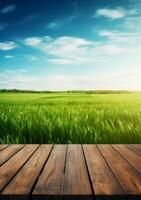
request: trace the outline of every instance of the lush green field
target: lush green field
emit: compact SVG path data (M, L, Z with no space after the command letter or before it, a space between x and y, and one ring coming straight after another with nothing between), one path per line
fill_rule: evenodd
M70 94L57 93L51 94L30 94L14 93L16 94L8 93L0 93L0 143L141 143L141 94L82 94Z

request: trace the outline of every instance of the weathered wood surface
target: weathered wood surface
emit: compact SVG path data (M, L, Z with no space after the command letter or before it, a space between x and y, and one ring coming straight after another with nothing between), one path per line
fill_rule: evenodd
M0 145L0 199L68 199L118 199L141 199L141 145L37 145L16 145Z

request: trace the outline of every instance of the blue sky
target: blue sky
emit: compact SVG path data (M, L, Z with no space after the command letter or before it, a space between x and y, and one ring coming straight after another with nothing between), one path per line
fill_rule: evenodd
M83 89L118 89L141 90L141 28L140 24L141 18L141 0L86 0L28 0L21 1L17 0L0 0L0 88L34 89L35 90L60 90Z

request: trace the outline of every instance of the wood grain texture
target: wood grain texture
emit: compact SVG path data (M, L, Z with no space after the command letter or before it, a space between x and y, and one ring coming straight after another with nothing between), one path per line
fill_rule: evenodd
M30 194L32 188L39 175L39 174L43 167L47 159L52 148L52 145L40 145L40 146L28 161L18 173L5 189L2 193L3 194L8 194L16 195L14 194L22 195L26 195Z
M124 195L124 192L121 186L115 176L106 162L96 146L97 145L83 145L85 155L91 180L95 194L98 195L112 195L116 194L120 195Z
M17 152L25 145L21 145L13 144L11 145L10 145L6 148L5 148L1 151L0 152L0 166L4 163Z
M9 146L8 145L8 144L0 144L0 151Z
M129 147L127 148L130 148L138 154L141 155L141 144L132 144L128 145L125 145Z
M85 161L81 145L68 145L67 155L66 162L64 177L64 181L62 191L62 195L80 195L80 196L84 195L88 196L92 195L92 191L89 179Z
M126 160L119 155L110 145L98 145L98 147L105 158L116 176L119 181L123 187L126 193L129 194L141 194L141 176L129 163L125 161Z
M12 145L6 146L0 145L0 156L2 165L0 167L0 200L8 200L15 199L19 200L23 199L34 200L48 199L73 200L95 200L114 200L141 199L141 145L53 145L37 145L39 144L31 145L24 145L26 146Z
M61 195L61 191L63 176L65 161L67 145L55 145L45 166L41 174L33 192L34 195L52 195L57 196Z
M117 151L132 165L141 175L141 155L139 155L133 151L129 149L124 145L112 145L115 150L116 148L116 152Z
M2 190L9 182L18 172L20 169L29 158L32 154L37 148L40 145L27 145L25 146L18 152L12 157L4 164L0 167L0 193Z

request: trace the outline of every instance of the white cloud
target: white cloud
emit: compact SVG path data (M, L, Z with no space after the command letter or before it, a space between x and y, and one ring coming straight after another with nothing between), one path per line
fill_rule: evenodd
M26 44L33 47L38 49L45 53L55 57L52 59L47 60L55 64L57 64L57 62L58 60L58 64L64 64L81 63L85 61L85 60L89 60L85 57L82 56L86 56L87 51L85 50L93 43L84 39L72 37L66 37L68 36L60 37L55 39L48 37L50 36L46 36L41 38L39 43L33 45L31 40L26 38L25 43Z
M100 30L99 35L102 36L107 36L108 37L115 36L115 34L119 33L116 31L102 30Z
M102 46L98 47L95 49L97 54L104 55L110 55L119 54L124 52L127 50L123 47L118 46L111 44L103 44L105 45L100 45Z
M41 44L42 40L41 38L37 37L29 37L31 38L26 38L24 41L26 45L33 46L33 47L38 45Z
M120 37L125 37L123 38L128 37L133 37L138 35L140 35L135 32L124 32L120 31L122 32L115 30L110 31L108 30L100 30L99 35L101 36L105 36L111 38L115 38L113 39Z
M140 23L141 19L141 16L131 16L127 17L122 25L122 27L130 30L131 31L139 31L140 33L141 29Z
M54 21L50 22L50 23L46 25L46 28L53 29L57 29L61 27L62 25L60 21Z
M48 62L59 65L73 64L76 64L76 62L72 60L66 59L57 59L53 58L55 59L51 58L53 59L46 59Z
M6 51L11 50L17 47L16 43L12 41L8 41L10 42L1 42L0 45L0 50Z
M140 24L141 18L141 1L135 0L137 1L133 1L129 0L131 1L131 4L128 10L127 11L127 16L124 20L123 24L120 26L123 28L134 32L136 31L141 32L141 28Z
M53 57L49 59L47 58L46 60L54 64L61 64L65 65L70 64L90 64L100 62L104 62L108 59L106 57L110 55L114 55L122 53L126 51L125 48L116 44L108 42L103 43L95 42L97 41L88 40L81 38L65 36L59 37L54 39L49 37L50 36L46 36L39 39L39 43L38 40L34 44L33 42L30 38L24 40L26 45L28 45L41 51L47 55L51 56Z
M126 15L126 11L122 8L108 9L110 8L104 8L96 10L96 14L95 17L101 16L109 18L114 20L117 19L124 18Z
M48 43L43 43L40 47L41 50L48 53L52 55L58 56L62 58L66 56L71 58L75 56L81 56L86 53L85 50L85 49L89 47L89 45L93 44L93 42L89 41L86 40L81 38L71 37L64 36L55 39ZM74 54L76 53L77 55Z
M68 65L77 64L86 63L87 62L88 64L89 60L89 59L84 58L70 59L56 58L49 58L51 59L48 58L44 60L46 60L47 61L54 64L59 65Z
M101 37L106 37L109 43L113 44L118 45L121 47L125 48L127 52L132 51L135 49L136 49L140 46L141 42L141 36L140 32L135 30L135 31L122 32L116 31L112 30L114 31L105 30L101 30L100 29L99 34Z
M113 44L106 44L108 43L102 44L97 44L97 42L91 41L84 39L80 38L68 37L59 37L61 38L57 38L47 45L43 46L42 45L42 50L47 52L52 55L56 56L63 59L63 58L71 60L76 63L88 63L96 60L97 58L98 57L109 54L114 54L118 53L123 52L123 48L116 46Z
M10 58L14 58L14 56L12 55L4 55L6 56L4 57L9 59Z
M0 13L5 14L15 11L16 7L16 5L12 4L14 5L9 5L3 8L0 12Z
M38 59L37 56L31 56L29 57L31 61L36 61Z

